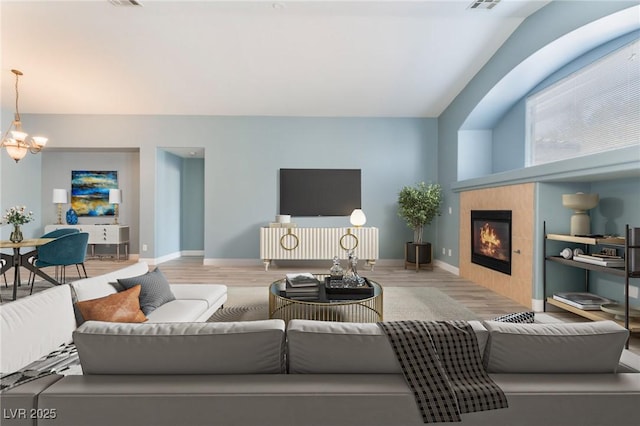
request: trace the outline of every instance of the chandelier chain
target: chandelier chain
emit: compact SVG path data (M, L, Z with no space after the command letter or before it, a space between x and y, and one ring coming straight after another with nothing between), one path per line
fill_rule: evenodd
M19 95L18 85L19 75L20 74L16 73L15 86L16 101L15 102L15 119L19 122L21 121L20 116L19 109L18 105Z

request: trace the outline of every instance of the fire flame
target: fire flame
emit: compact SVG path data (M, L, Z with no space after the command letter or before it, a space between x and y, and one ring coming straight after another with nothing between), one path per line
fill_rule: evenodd
M486 222L482 227L480 231L480 241L481 245L480 250L483 254L488 256L495 257L497 253L501 248L501 242L493 228Z

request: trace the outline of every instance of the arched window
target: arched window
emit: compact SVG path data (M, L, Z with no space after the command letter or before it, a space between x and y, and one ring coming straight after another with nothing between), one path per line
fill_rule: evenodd
M526 102L527 116L526 166L533 166L633 146L640 146L640 41L636 40L609 54L529 97Z

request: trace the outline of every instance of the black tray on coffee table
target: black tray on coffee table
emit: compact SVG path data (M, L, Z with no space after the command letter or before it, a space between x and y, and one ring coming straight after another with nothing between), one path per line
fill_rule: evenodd
M327 299L332 300L353 300L369 298L374 296L374 288L366 277L363 277L365 281L365 285L361 287L338 287L330 285L331 277L326 277L324 282L325 291Z

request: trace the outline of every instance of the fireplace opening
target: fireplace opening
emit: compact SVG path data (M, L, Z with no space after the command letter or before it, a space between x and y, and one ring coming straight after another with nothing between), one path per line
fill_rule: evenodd
M511 275L511 239L512 235L511 230L511 211L507 210L471 210L471 262L510 275Z

